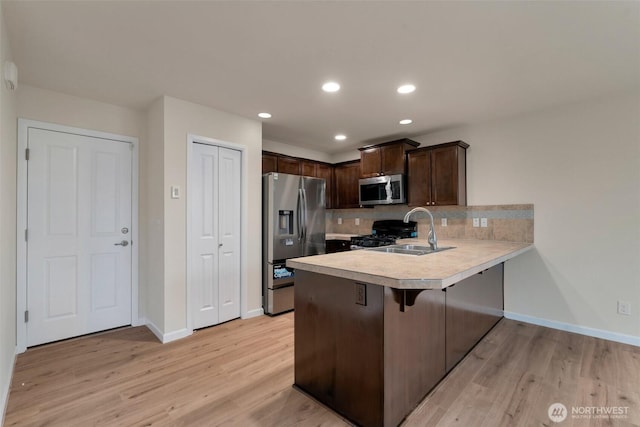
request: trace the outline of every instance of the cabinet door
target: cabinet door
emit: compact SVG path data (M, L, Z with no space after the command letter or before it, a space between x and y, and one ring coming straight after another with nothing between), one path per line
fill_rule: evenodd
M432 202L436 205L454 205L458 204L458 147L452 146L450 147L444 147L431 150L431 180Z
M265 174L271 172L277 172L277 156L269 154L263 154L262 157L262 174Z
M334 183L333 174L333 168L330 164L318 163L316 170L316 177L320 178L325 179L326 183L326 191L325 189L326 197L326 208L330 210L333 206L333 193L334 195L333 187Z
M446 361L447 371L451 370L503 316L503 264L499 264L491 268L461 281L451 286L446 289Z
M408 206L429 206L431 203L431 174L430 151L422 150L421 151L409 152L407 156L408 172L407 186L408 188Z
M297 158L286 157L282 157L278 157L277 161L278 169L279 173L291 174L300 175L301 163Z
M379 147L373 147L361 151L361 177L375 177L380 175L381 167L381 151Z
M334 208L354 208L359 207L359 188L360 162L356 162L336 166L334 171L335 201Z
M301 175L305 176L316 177L317 177L317 168L318 164L319 163L308 160L302 160L301 163Z
M380 147L381 171L383 175L405 174L405 148L403 144L394 144Z
M346 251L350 251L350 240L326 240L326 253L333 253Z

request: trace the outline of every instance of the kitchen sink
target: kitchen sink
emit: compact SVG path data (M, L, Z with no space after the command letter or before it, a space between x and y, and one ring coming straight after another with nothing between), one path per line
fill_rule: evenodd
M452 249L455 247L441 247L436 250L432 250L430 246L423 246L408 244L404 244L398 245L385 246L365 249L370 251L390 253L412 255L417 255L415 256L430 254L430 253L439 252L450 249Z

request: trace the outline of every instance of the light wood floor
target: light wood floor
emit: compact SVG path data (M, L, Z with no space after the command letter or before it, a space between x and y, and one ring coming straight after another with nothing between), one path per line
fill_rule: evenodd
M292 313L272 318L266 316L231 322L197 332L191 337L162 346L145 327L128 328L30 349L17 358L4 426L168 425L173 426L344 426L349 424L329 410L292 388L293 378L293 317ZM436 389L432 391L405 421L405 426L552 426L547 414L549 404L561 402L571 411L571 406L628 406L626 418L568 419L558 426L640 425L640 348L506 320L502 320Z

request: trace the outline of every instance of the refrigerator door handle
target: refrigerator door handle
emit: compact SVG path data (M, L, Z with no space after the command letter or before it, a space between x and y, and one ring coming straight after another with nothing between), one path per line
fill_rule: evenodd
M307 235L307 226L308 214L307 216L308 209L306 193L306 190L303 188L301 191L303 203L303 213L302 211L303 221L302 227L303 233L303 239L306 243Z
M303 233L302 220L303 222L302 213L302 206L303 202L302 189L298 189L297 208L296 206L297 213L296 211L297 221L297 229L298 239L300 242L303 238Z

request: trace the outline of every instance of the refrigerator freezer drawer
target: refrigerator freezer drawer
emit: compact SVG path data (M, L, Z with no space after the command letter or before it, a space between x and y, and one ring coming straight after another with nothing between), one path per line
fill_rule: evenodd
M294 285L289 286L276 289L268 289L266 297L266 313L272 315L279 314L288 311L293 310L294 306Z
M286 260L282 260L281 262L275 262L272 264L268 264L268 272L269 276L267 280L271 279L268 283L268 289L274 289L293 285L294 281L295 272L294 268L286 267Z

